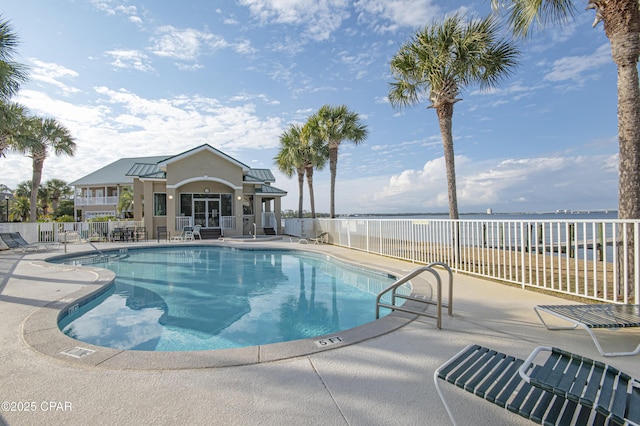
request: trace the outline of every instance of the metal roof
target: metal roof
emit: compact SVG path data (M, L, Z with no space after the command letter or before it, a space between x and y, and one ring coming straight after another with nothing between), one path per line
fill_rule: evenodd
M281 195L285 195L288 193L287 192L278 188L274 187L273 186L264 184L260 188L256 188L256 193L259 194L266 194Z
M153 163L157 163L169 157L167 156L156 156L152 157L122 158L91 173L69 184L72 186L105 185L123 184L128 185L133 184L133 177L128 174L134 164L139 163L149 164Z
M135 163L127 173L127 176L143 177L150 178L158 178L162 179L166 178L166 173L161 170L158 164L139 163Z
M275 182L275 178L270 169L250 169L245 177L245 181L255 180L259 182L266 182L270 183Z

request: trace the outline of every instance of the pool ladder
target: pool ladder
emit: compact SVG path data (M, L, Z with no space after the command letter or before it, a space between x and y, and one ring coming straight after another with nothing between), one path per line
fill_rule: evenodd
M451 270L445 263L439 262L434 262L416 269L398 280L377 295L376 302L376 319L379 318L380 311L380 307L384 307L396 311L400 311L426 317L435 318L437 322L437 328L441 330L442 316L442 307L448 307L448 315L452 317L453 293L453 275ZM436 301L428 300L424 298L413 295L405 295L396 293L398 288L423 272L429 272L435 277L437 285ZM436 306L436 315L430 314L426 312L426 308L422 310L413 309L410 307L396 306L396 299L407 300L423 304ZM439 273L433 267L443 267L448 272L449 280L449 287L447 304L443 304L442 299L442 281ZM391 304L381 302L382 297L391 291Z

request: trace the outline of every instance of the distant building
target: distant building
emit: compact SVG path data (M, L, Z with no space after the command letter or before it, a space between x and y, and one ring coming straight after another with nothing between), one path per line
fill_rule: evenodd
M143 221L150 235L154 237L157 226L166 226L170 234L179 233L184 226L201 225L204 236L208 231L229 236L247 235L252 231L254 222L259 233L274 230L280 233L279 226L281 218L281 199L288 193L271 185L276 180L269 169L253 169L207 144L205 144L177 155L133 158L123 158L71 183L75 188L74 200L76 220L85 220L101 216L116 216L119 197L125 189L133 191L133 220Z
M487 208L486 212L488 216L489 215L493 215L491 214L493 213L491 208Z

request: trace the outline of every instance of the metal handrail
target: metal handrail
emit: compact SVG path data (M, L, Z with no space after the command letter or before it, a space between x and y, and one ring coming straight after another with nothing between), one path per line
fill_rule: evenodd
M453 275L449 266L441 262L434 262L416 269L398 280L377 295L376 302L376 319L379 319L380 307L385 307L394 310L410 313L421 316L436 318L437 322L437 328L441 330L442 314L442 306L448 307L448 315L452 317L453 297ZM437 303L426 299L408 295L397 294L397 289L402 285L423 272L430 272L436 278L437 286ZM397 298L413 301L429 305L436 305L437 312L436 316L428 314L424 311L420 311L395 305ZM445 268L449 275L449 296L447 305L442 303L442 284L440 274L432 267L439 266ZM391 290L391 304L382 303L380 299Z

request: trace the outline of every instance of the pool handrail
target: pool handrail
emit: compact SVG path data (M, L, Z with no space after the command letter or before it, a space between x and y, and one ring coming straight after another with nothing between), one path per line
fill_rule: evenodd
M437 328L441 330L442 316L442 306L448 307L448 316L453 316L453 275L449 266L442 262L433 262L429 264L418 268L396 281L384 290L379 293L376 298L376 319L379 319L380 307L384 307L396 311L400 311L426 317L435 318L437 322ZM424 272L430 272L436 278L437 288L437 300L435 303L430 300L426 300L422 297L398 294L396 290L402 285ZM429 305L436 305L437 315L427 314L424 310L420 311L402 306L396 306L396 298L412 301ZM432 267L436 266L443 267L449 273L449 282L448 303L442 304L442 281L438 272ZM390 291L392 292L391 304L382 303L381 298Z

